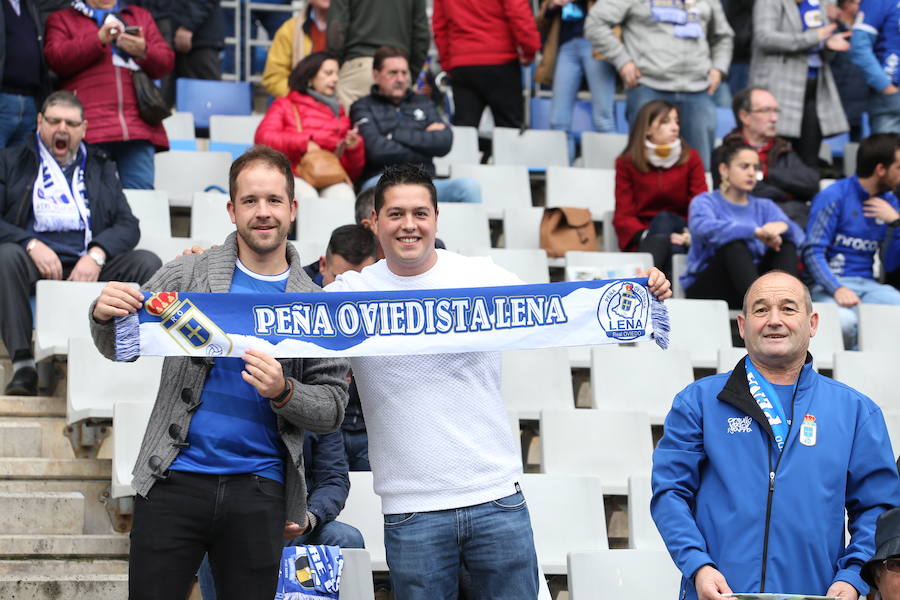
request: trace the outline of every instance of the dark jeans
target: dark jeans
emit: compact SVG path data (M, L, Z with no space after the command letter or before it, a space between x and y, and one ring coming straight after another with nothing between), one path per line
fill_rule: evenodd
M779 252L769 249L758 264L754 263L750 248L744 240L738 240L721 246L710 261L705 270L700 273L694 283L685 291L687 298L704 299L722 299L727 301L730 308L737 309L741 307L745 292L758 276L772 270L781 270L796 276L798 272L797 246L792 242L784 242Z
M356 431L351 431L343 430L342 433L349 471L371 471L368 452L367 431L364 429Z
M146 497L136 496L129 562L129 600L185 599L205 553L209 554L211 568L221 600L271 600L275 594L282 551L285 514L283 484L255 475L208 475L170 471L167 478L156 482Z
M822 135L816 108L817 88L817 78L808 78L805 90L800 138L784 138L789 141L804 163L813 168L818 168L818 157L822 139Z
M42 278L34 263L21 245L12 243L0 244L0 296L0 332L10 356L20 360L32 356L32 313L28 297L34 293L35 283ZM134 250L110 259L99 273L99 281L119 281L145 283L163 264L156 255L146 250ZM75 262L63 265L63 280L68 277L75 265Z
M683 254L687 252L687 246L672 244L670 240L671 233L683 233L687 227L687 222L679 216L668 211L659 211L651 221L647 230L647 234L638 244L637 251L652 254L654 266L668 274L671 280L672 258L673 254Z
M522 91L521 69L518 60L500 65L461 66L452 69L450 74L455 108L453 118L453 125L478 127L484 108L490 106L495 125L499 127L522 128L524 121L524 103Z

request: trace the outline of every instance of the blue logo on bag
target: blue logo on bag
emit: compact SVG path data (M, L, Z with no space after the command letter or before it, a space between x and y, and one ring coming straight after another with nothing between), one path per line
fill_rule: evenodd
M628 281L618 281L605 286L602 292L597 312L597 316L601 326L608 337L621 341L630 341L640 338L645 335L649 317L650 303L648 294L644 288Z

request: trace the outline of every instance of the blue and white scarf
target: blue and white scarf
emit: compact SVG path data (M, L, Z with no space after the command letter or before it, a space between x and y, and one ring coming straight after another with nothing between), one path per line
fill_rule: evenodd
M98 27L102 27L106 22L111 20L116 22L123 31L127 23L122 20L118 14L120 6L118 2L112 8L107 10L94 8L85 3L83 0L72 0L71 7L81 14L95 21ZM113 53L113 65L118 67L125 68L134 71L140 70L140 68L131 56L119 49L115 43L110 45Z
M255 348L274 357L340 357L448 353L609 344L654 340L660 347L667 347L669 326L666 307L648 292L646 278L493 287L356 292L325 292L290 294L216 294L169 292L145 293L144 307L137 313L116 319L116 360L134 360L138 355L240 357L247 348Z
M71 183L66 180L61 167L37 135L36 142L40 157L40 165L33 188L32 199L34 219L34 232L84 231L84 250L91 241L91 220L84 180L84 170L87 152L84 143L80 145L78 155L82 160L75 168Z
M773 386L761 375L748 356L745 360L746 373L750 392L768 420L773 432L778 449L782 450L787 439L789 428L784 409L777 393Z
M302 545L300 546L290 546L283 548L279 577L275 596L275 600L309 600L330 599L337 600L339 596L341 576L344 559L340 548L336 546L312 545Z
M681 38L701 38L706 37L700 20L700 14L696 7L697 0L650 0L650 16L653 21L673 24L673 36Z

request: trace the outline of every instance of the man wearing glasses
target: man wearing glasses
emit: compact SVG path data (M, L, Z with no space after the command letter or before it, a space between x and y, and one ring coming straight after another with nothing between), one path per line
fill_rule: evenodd
M878 520L876 530L876 552L873 558L862 567L861 576L876 590L880 593L881 600L900 600L900 508L895 508L881 514Z
M37 280L104 281L112 280L144 283L161 265L160 259L151 252L134 249L140 237L138 220L132 215L116 173L116 167L103 152L82 143L87 126L80 100L71 92L59 91L49 95L37 117L37 133L26 138L25 144L0 151L0 282L0 334L12 360L13 376L5 391L6 395L37 395L37 377L31 343L32 317L29 300Z
M776 128L780 112L777 100L773 94L762 88L747 88L734 95L732 105L736 128L722 139L722 145L713 152L712 163L713 187L718 188L720 183L718 165L721 161L722 148L728 144L745 143L756 149L759 154L763 177L752 191L755 196L769 198L778 204L789 218L804 228L809 214L808 202L818 193L820 176L817 170L806 165L788 141L777 135Z

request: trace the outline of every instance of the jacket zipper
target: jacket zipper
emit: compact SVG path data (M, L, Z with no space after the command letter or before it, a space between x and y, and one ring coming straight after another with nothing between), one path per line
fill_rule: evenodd
M769 481L765 521L763 545L762 561L760 583L760 594L765 592L767 566L768 545L770 529L770 523L773 499L775 488L775 477L782 458L787 448L787 444L793 427L794 417L794 405L799 384L799 377L803 375L801 370L801 374L798 378L791 401L791 412L790 423L787 436L785 440L785 446L781 450L773 468L771 455L772 449L771 444L768 444Z
M121 72L121 68L114 66L115 76L116 76L117 98L117 104L118 116L123 133L123 141L129 141L129 134L127 124L124 116L123 107L124 102L123 97L123 92Z

